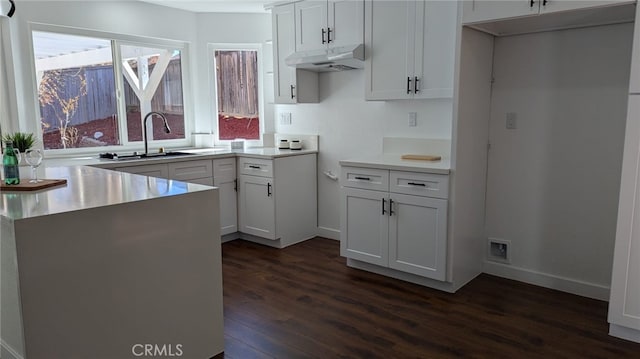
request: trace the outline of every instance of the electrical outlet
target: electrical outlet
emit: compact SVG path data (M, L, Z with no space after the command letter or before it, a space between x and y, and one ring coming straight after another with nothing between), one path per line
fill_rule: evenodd
M409 127L416 127L417 125L417 113L415 112L409 112L408 115L408 123Z
M517 129L517 114L514 112L508 112L506 115L506 129Z

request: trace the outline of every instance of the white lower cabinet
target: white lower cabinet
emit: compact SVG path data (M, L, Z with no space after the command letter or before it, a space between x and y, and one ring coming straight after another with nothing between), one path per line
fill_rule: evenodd
M314 237L317 232L317 181L316 154L306 154L270 159L243 157L239 157L237 166L239 174L238 189L238 231L252 236L242 238L281 248Z
M382 211L388 201L388 194L384 192L351 188L343 188L341 199L342 216L341 237L341 255L347 257L382 266L388 266L388 233L389 223L387 215Z
M446 243L447 209L447 201L442 199L396 194L391 194L389 200L392 211L389 215L389 267L398 270L434 279L445 280Z
M341 197L341 256L437 280L446 280L447 209L448 176L413 172L347 167L343 167L341 173L342 192Z
M240 216L239 223L241 232L273 240L276 239L275 210L275 205L273 193L273 178L267 177L263 177L240 174L239 188L241 189L239 194L240 210Z
M237 187L236 162L236 158L225 158L223 159L215 159L212 161L213 165L213 185L219 188L220 208L220 213L221 235L227 235L238 231L237 200Z

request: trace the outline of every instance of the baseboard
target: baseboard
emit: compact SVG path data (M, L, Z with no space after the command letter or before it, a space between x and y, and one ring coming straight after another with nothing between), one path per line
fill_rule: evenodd
M543 273L527 269L499 263L485 261L483 264L483 272L489 274L519 281L543 287L591 298L605 301L609 301L610 287L545 273Z
M330 239L336 240L340 240L340 231L332 228L318 226L318 236Z
M24 358L2 340L0 340L0 358L7 359L24 359Z
M240 239L241 237L239 232L236 232L232 233L224 235L221 236L221 243L225 243L233 240Z
M614 324L610 324L609 334L616 337L627 340L635 342L640 343L640 331L635 329L625 327Z
M347 266L358 269L401 280L451 293L453 293L457 290L452 283L435 280L385 267L380 266L348 258L347 259Z

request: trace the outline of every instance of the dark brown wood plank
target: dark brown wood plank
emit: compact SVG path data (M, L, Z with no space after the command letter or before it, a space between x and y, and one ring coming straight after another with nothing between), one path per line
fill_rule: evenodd
M607 303L488 275L481 275L455 294L451 294L346 267L346 259L339 256L339 242L317 238L280 250L238 240L223 244L224 303L225 317L225 353L218 358L444 358L452 357L491 358L557 357L568 358L640 358L640 345L611 337L607 333Z

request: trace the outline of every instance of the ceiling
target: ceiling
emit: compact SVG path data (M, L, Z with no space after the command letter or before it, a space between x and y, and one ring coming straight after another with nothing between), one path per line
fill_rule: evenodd
M145 2L200 13L207 12L246 13L263 13L267 12L264 8L265 4L277 2L274 0L192 0L139 0Z

